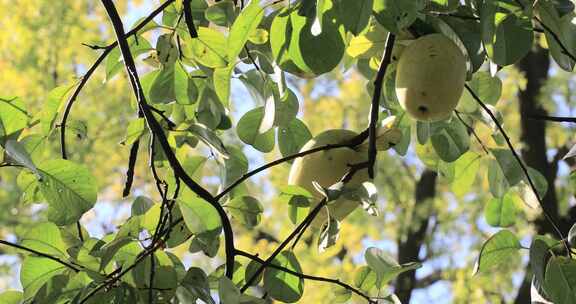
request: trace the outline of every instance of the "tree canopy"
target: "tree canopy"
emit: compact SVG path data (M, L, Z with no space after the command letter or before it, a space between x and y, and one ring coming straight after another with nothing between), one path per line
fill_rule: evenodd
M568 0L257 0L71 1L24 0L0 4L0 286L0 303L531 303L576 304L576 231L574 107L572 72L576 63L575 4Z

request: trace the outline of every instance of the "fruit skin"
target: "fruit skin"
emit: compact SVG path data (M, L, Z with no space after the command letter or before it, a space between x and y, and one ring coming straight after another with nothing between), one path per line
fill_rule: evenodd
M396 93L401 106L411 116L417 120L424 121L436 121L448 118L457 105L462 94L466 77L466 59L460 50L454 42L441 34L431 34L419 38L406 47L398 63L396 77Z
M323 196L312 184L313 180L326 188L338 182L349 169L349 164L357 164L368 160L367 144L362 144L357 150L345 147L313 153L295 160L289 172L288 185L296 185L304 188L315 196L310 210L322 200ZM324 131L306 143L300 150L304 151L329 144L338 144L352 139L359 134L349 130L336 129ZM359 206L358 202L340 198L334 202L330 202L328 207L331 215L339 221L343 219ZM379 150L385 150L401 140L401 132L395 128L378 128L377 133L377 145ZM346 186L358 186L369 179L367 170L363 169L357 172ZM326 210L321 210L310 226L318 228L327 220Z

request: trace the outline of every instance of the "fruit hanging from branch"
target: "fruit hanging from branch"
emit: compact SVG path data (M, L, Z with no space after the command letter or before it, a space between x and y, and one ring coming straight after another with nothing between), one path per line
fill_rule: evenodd
M310 154L295 160L289 174L288 184L303 187L315 196L310 211L324 196L314 187L313 181L326 188L336 183L349 171L351 165L368 161L368 140L361 145L354 148L343 147ZM339 144L349 141L359 134L355 132L343 129L332 129L321 133L309 141L302 147L301 152L330 144ZM400 142L402 135L400 130L387 123L384 127L380 127L377 131L376 145L378 150L386 150ZM359 206L358 202L341 198L330 203L328 208L331 216L338 220L342 220ZM366 168L356 173L346 185L350 186L358 186L369 179ZM327 219L327 213L323 210L317 216L310 226L319 228Z
M418 38L403 51L398 64L396 78L396 93L401 106L413 118L420 121L436 121L448 118L457 105L462 94L466 77L466 59L462 52L453 41L441 34L431 34Z

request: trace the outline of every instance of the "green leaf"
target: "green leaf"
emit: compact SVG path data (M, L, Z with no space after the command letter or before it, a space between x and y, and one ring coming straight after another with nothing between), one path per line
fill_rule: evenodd
M513 64L522 58L529 52L532 45L533 35L531 19L532 15L527 15L519 3L509 0L505 1L491 0L483 1L480 13L482 32L482 38L487 54L495 64L502 66Z
M563 257L557 256L550 259L546 268L544 289L553 302L557 304L568 304L573 303L576 299L576 263L574 260Z
M5 136L10 135L22 129L26 128L28 120L28 114L27 114L24 102L17 97L9 98L0 97L0 138Z
M403 0L374 0L373 9L375 19L385 28L389 31L399 35L403 29L408 27L416 20L418 12L424 8L424 1L420 0L407 1Z
M541 239L535 238L532 243L530 247L529 259L530 263L531 270L533 271L535 283L541 286L545 281L545 276L547 261L550 256L549 247L547 243Z
M355 36L359 35L367 26L372 12L373 0L358 0L354 1L343 1L335 2L338 13L337 17L336 22L341 23L347 31L351 32Z
M24 299L31 299L41 287L53 277L64 272L68 269L63 265L50 259L32 256L28 256L23 260L20 272L20 281L24 290Z
M230 82L232 74L233 69L233 65L221 68L216 68L213 75L214 89L221 103L225 106L229 106L230 92Z
M278 132L278 141L279 147L281 154L285 157L299 152L302 147L311 139L312 139L312 135L305 124L299 119L294 119L291 123L284 127L279 127Z
M518 183L524 178L524 174L520 165L514 156L511 151L504 149L490 149L491 153L493 154L501 169L509 185L510 186L514 186Z
M50 222L46 222L35 225L25 232L22 237L22 246L56 257L64 258L68 255L66 251L68 247L64 242L60 231L57 226Z
M451 185L451 190L456 196L461 197L465 195L470 189L474 183L479 169L481 156L477 154L469 151L462 155L458 160L454 162L454 180Z
M192 233L197 234L205 232L214 232L219 233L221 229L221 224L218 212L205 201L198 197L187 196L186 198L180 198L178 201L178 205L188 228Z
M258 107L247 112L239 121L236 128L239 137L243 142L252 146L256 149L262 152L267 153L273 150L275 143L275 134L273 129L271 129L262 134L258 133L264 116L264 107Z
M332 294L331 299L332 303L345 303L350 299L352 295L352 291L339 285L337 286L332 287L331 294Z
M215 24L220 26L224 26L228 27L233 23L235 19L237 14L235 6L233 0L225 0L213 4L204 11L205 16L207 20Z
M13 290L9 290L2 292L0 295L0 303L9 304L20 304L23 299L23 293L19 291Z
M248 160L241 150L235 147L229 146L226 148L229 152L229 158L224 161L224 170L221 170L221 177L222 187L226 187L230 185L243 175L248 171Z
M474 273L485 273L492 268L507 262L508 260L516 258L521 248L518 238L513 233L508 230L502 230L489 238L483 245L480 251L478 261Z
M85 212L91 209L97 199L97 185L95 179L87 168L68 160L58 159L45 161L37 166L42 179L38 181L39 188L49 205L48 212L48 219L56 224L61 226L72 224L78 221Z
M368 293L376 284L378 279L377 273L370 268L372 267L366 266L361 266L356 272L354 281L354 285L358 288Z
M229 157L229 154L226 148L220 139L213 131L209 129L205 126L200 124L193 124L187 129L205 144L208 146L221 157L225 159Z
M572 247L576 247L576 222L575 225L574 223L569 231L568 236L568 238L567 236L568 241Z
M175 78L174 65L170 65L163 68L155 75L152 82L148 93L149 95L149 101L152 103L170 103L176 99L175 94Z
M229 202L225 206L230 212L233 217L246 226L251 227L255 227L260 223L261 217L263 211L263 207L257 199L250 196L242 196L240 197L236 197Z
M468 151L470 143L470 139L465 126L459 119L452 118L450 121L442 121L431 124L432 130L431 142L438 156L444 161L449 163L457 160L461 156Z
M270 297L276 300L287 303L293 303L298 301L302 297L304 289L304 279L275 268L267 268L264 273L264 288ZM283 251L273 260L272 264L286 268L299 273L303 273L301 267L294 254L290 251Z
M135 141L139 140L146 130L146 123L144 118L137 118L134 120L130 121L126 130L126 133L125 138L121 143L122 145L131 146Z
M241 295L240 291L234 284L231 280L224 276L219 278L219 284L218 291L219 297L222 303L231 304L240 304Z
M552 1L539 1L535 3L535 8L539 15L541 22L550 30L544 30L546 41L549 47L551 56L560 67L566 71L571 72L574 68L576 62L569 56L565 52L561 47L560 43L564 46L571 55L575 55L576 41L574 34L576 31L576 26L572 23L573 15L571 14L567 14L561 17Z
M206 232L195 235L191 241L189 248L189 252L194 253L202 251L206 256L213 258L217 255L220 244L220 232L217 230L212 232Z
M197 101L198 97L198 90L193 79L189 77L186 71L181 62L177 62L174 66L174 93L177 103L183 105L188 105L193 104Z
M198 33L198 38L185 37L184 41L185 43L185 49L182 51L187 58L192 58L198 63L210 68L224 67L228 65L227 54L228 54L227 41L226 37L220 32L214 29L203 27L198 27L197 31Z
M489 201L485 208L484 212L486 220L488 224L494 227L508 227L514 225L516 218L516 205L515 201L517 197L514 193L509 192L501 198L494 198Z
M170 33L166 33L159 36L157 40L156 46L156 50L159 62L161 63L163 68L168 67L172 68L177 59L179 55L177 48L173 40L174 35Z
M241 12L230 29L228 40L228 57L230 61L235 61L247 42L250 35L259 25L264 15L264 10L260 5L260 0L252 0Z
M194 297L200 299L206 303L211 304L216 304L211 295L207 276L202 269L195 267L190 267L187 272L185 276L181 283L181 287L178 288L177 293L178 298L182 301L182 294L188 293Z
M260 267L261 263L257 260L253 260L246 266L244 278L245 276L246 280L248 280L252 278L252 277ZM251 286L253 286L257 285L261 281L263 276L263 272L260 272L256 279L252 282Z
M4 148L7 155L18 164L24 166L38 176L40 175L30 156L25 148L23 144L15 140L10 139L6 141Z
M54 122L68 95L71 91L76 85L76 82L71 84L63 85L55 88L50 91L41 114L40 123L41 123L42 131L44 135L48 134L54 126ZM0 114L0 118L4 121L4 114ZM24 107L20 107L18 104L14 104L20 109L24 109ZM11 112L20 110L13 108ZM6 106L0 108L2 110Z
M502 88L502 81L496 76L492 77L489 72L480 71L473 74L473 78L468 83L474 93L486 104L495 105L501 96ZM478 108L478 103L467 90L464 91L458 105L457 109L462 112L467 113L474 113Z
M421 267L421 263L413 262L404 264L400 264L391 256L382 250L374 247L371 247L366 250L365 254L365 258L368 265L378 276L378 286L383 286L400 274L404 272L417 269Z

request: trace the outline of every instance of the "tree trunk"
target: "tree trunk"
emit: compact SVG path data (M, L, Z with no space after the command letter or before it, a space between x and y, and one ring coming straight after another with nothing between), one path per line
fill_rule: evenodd
M412 217L413 221L410 226L414 229L409 230L405 238L399 237L398 242L398 260L400 264L410 262L419 261L419 253L424 242L429 223L429 217L433 215L429 212L423 217L420 208L431 208L427 205L427 201L435 197L435 193L437 173L430 170L425 170L417 183L415 193L415 204ZM416 285L416 281L415 270L411 270L403 273L396 278L395 289L395 293L402 303L409 303L412 292Z

